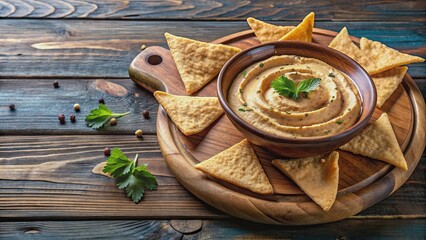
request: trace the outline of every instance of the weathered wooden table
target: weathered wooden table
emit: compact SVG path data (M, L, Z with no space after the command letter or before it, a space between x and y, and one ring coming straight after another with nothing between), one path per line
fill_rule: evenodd
M128 77L127 69L131 61L141 50L141 46L166 45L163 35L166 31L201 40L210 41L235 32L249 29L244 18L251 16L281 24L295 25L310 11L316 11L316 27L338 31L346 25L352 35L377 40L404 52L426 57L426 1L420 1L285 1L152 1L132 0L128 1L110 0L97 1L49 0L0 0L0 114L0 239L78 239L109 238L118 239L155 238L171 239L264 238L364 238L369 237L424 238L426 234L426 153L408 182L389 198L351 218L335 223L304 227L259 225L233 218L204 204L179 185L168 170L163 159L157 142L155 122L158 105L150 93L135 85ZM121 147L128 155L141 154L140 162L148 163L160 185L157 191L148 192L141 203L135 204L113 185L115 180L91 173L94 166L104 161L103 147ZM90 110L97 106L99 98L104 98L111 110L132 110L131 115L121 118L117 126L95 131L85 125L84 118ZM426 63L410 65L409 71L426 97ZM81 104L76 123L58 124L57 115L63 113L67 116L74 114L73 103ZM139 127L146 133L142 141L132 134ZM145 109L152 114L148 121L141 116ZM16 104L16 111L9 111L9 103ZM56 79L61 87L55 89L52 84Z

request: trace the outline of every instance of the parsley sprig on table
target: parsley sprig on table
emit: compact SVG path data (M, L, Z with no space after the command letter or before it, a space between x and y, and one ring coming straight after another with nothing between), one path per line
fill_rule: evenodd
M121 113L114 113L103 104L99 104L97 109L93 109L86 118L85 120L88 125L94 129L98 129L102 127L112 118L118 118L126 115L130 113L131 112Z
M271 87L281 95L296 100L299 98L299 94L302 93L308 93L316 89L320 84L321 79L319 78L312 78L306 79L300 82L296 85L294 81L290 79L283 75L277 78L271 82Z
M149 172L147 168L147 164L137 166L137 160L138 156L137 154L134 161L127 158L122 152L119 148L114 148L111 152L111 154L107 161L105 166L103 170L104 173L108 173L116 179L116 186L120 189L124 189L128 196L136 203L140 201L143 196L145 189L152 190L156 190L158 185L155 176Z

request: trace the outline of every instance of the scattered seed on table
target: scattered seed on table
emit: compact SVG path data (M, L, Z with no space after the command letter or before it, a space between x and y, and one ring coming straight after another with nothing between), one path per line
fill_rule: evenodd
M59 88L60 86L59 87L59 82L58 81L54 81L53 84L54 88Z
M135 135L139 138L142 137L143 133L144 132L140 129L139 129L135 131Z
M143 116L145 119L149 119L150 118L149 113L146 109L144 112L143 110Z
M110 148L106 147L105 149L104 147L104 155L106 156L110 156Z
M15 111L15 103L14 105L13 103L9 105L10 112L11 111Z
M81 111L80 110L80 106L77 102L75 105L74 103L74 110L77 112Z
M105 102L103 98L100 98L99 101L100 104L105 104Z
M111 118L109 122L110 125L113 126L117 125L117 119L115 118Z
M70 121L73 123L77 122L76 121L76 116L75 115L71 115L70 117Z
M65 124L65 115L64 114L60 114L59 116L58 114L58 120L59 120L61 124Z

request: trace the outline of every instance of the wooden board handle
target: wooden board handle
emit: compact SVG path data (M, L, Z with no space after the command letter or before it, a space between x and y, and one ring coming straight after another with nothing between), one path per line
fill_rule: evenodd
M185 92L184 87L173 59L169 50L159 46L151 46L142 51L132 62L129 68L129 75L132 80L149 91L154 92L157 90L166 91L175 94L184 94Z

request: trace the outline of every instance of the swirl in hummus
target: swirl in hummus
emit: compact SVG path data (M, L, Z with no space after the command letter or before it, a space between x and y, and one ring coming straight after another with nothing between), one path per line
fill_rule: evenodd
M258 129L277 136L297 138L316 137L338 134L355 124L360 114L360 102L358 90L352 81L343 73L320 60L290 55L281 56L275 56L251 65L236 77L229 91L228 98L229 104L235 113L248 123ZM321 78L320 84L318 88L297 100L279 95L271 86L270 82L283 75L297 83L309 78Z

